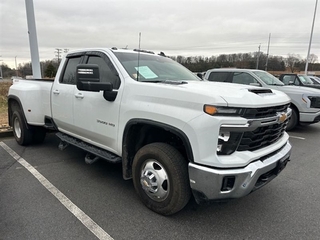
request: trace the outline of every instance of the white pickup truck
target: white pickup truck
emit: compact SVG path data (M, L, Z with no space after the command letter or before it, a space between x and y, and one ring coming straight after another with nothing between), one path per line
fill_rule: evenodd
M298 125L304 125L316 123L320 121L320 90L315 88L298 86L296 85L285 85L278 79L266 71L253 69L245 69L222 68L218 69L210 69L205 74L203 79L214 82L225 82L257 86L281 91L287 94L291 99L291 103L290 107L292 110L292 115L287 126L287 131L294 129ZM281 75L285 76L286 74Z
M63 149L70 143L87 151L86 162L91 163L99 159L122 164L124 179L133 179L135 189L142 202L153 211L165 215L176 213L186 205L192 194L198 203L205 201L238 198L244 196L265 185L280 173L289 160L291 151L288 135L285 131L291 113L289 96L281 92L258 87L206 82L201 80L188 70L176 62L165 56L139 50L113 49L85 49L68 53L62 61L54 81L17 79L11 87L8 96L9 121L17 141L21 146L44 141L47 129L54 130L61 141L58 148Z

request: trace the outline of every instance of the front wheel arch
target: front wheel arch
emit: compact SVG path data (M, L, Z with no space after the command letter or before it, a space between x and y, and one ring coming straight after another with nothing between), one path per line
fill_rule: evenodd
M175 127L170 125L155 121L151 120L143 119L131 119L126 125L123 136L122 143L122 157L123 179L132 179L132 165L134 157L139 149L148 144L155 142L161 142L166 143L173 146L180 151L184 157L189 163L194 161L193 153L190 141L186 133Z

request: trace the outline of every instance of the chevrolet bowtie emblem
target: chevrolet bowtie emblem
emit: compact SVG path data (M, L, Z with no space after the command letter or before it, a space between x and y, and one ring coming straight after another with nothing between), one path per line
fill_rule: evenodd
M278 121L280 123L284 123L282 122L286 121L287 117L287 114L285 113L279 113L278 116L279 116Z

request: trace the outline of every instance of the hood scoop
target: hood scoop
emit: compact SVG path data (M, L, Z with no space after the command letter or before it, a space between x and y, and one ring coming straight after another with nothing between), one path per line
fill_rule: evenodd
M256 88L252 89L248 89L248 91L254 93L258 95L263 94L271 94L273 93L271 89L263 88L259 88L255 89Z

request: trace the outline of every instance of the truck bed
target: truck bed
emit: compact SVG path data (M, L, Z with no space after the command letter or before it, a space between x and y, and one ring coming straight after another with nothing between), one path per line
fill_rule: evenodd
M53 83L53 79L13 79L13 84L15 87L11 89L10 94L12 95L19 96L22 105L23 111L29 124L36 125L40 125L38 126L44 125L44 116L51 116L51 109L50 94Z

